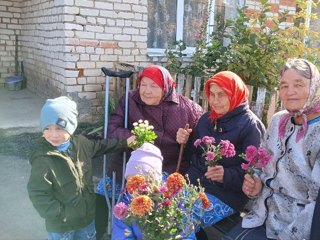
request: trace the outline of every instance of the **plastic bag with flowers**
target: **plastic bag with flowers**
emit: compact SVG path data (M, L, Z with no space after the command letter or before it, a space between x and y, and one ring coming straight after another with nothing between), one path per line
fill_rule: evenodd
M241 166L246 172L248 174L252 176L253 174L259 175L264 167L271 161L271 156L270 156L265 148L261 147L258 148L252 145L251 145L246 148L245 155L244 153L240 154L240 157L245 158L243 159L247 161L247 163L242 163Z
M114 216L119 219L123 220L128 224L136 223L142 231L143 239L148 240L179 239L186 239L195 229L201 221L193 215L195 206L200 206L204 209L210 208L210 203L206 196L202 187L190 184L189 180L178 173L173 173L164 180L160 182L148 176L136 175L129 178L126 184L126 193L130 199L129 205L121 202L114 207ZM203 204L195 204L200 201Z
M155 128L151 125L149 125L149 121L147 120L141 120L141 118L138 122L134 122L133 125L134 129L130 132L135 136L135 140L134 141L130 143L129 147L133 148L131 149L136 149L143 145L142 144L147 142L152 143L157 137L157 136L153 130Z
M203 150L203 154L201 155L206 158L204 159L206 160L205 164L210 167L218 165L218 161L222 159L222 157L234 157L236 152L234 146L229 140L221 140L219 144L215 145L216 141L214 137L204 136L203 138L199 139L198 139L194 142L194 146L197 148L199 147Z

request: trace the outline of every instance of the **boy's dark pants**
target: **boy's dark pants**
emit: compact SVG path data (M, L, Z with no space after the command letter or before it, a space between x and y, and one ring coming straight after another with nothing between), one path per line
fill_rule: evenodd
M97 240L102 240L103 235L107 232L108 213L108 209L106 201L105 196L98 194L96 194L96 215L95 219L96 235Z

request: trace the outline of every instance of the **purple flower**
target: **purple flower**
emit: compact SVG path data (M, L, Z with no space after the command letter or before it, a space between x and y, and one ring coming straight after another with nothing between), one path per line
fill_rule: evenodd
M171 203L170 199L166 198L164 201L164 205L169 207L171 204Z
M236 152L235 151L234 145L228 140L221 140L220 144L221 146L221 154L226 157L231 157L235 156Z
M206 154L205 160L206 159L208 161L213 161L215 158L216 154L214 152L208 151Z
M119 219L121 220L125 218L126 215L128 210L128 206L125 203L121 202L116 205L115 204L114 211L114 216Z
M255 162L258 155L258 151L256 147L252 145L251 145L247 147L245 153L245 159L246 161L254 163Z
M202 138L202 142L205 144L214 144L215 142L215 138L207 136L205 136Z
M198 139L194 142L194 146L197 148L201 143L202 142L201 139Z

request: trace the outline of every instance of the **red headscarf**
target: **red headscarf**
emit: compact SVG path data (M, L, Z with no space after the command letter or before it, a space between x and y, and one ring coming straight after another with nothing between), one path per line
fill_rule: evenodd
M138 78L138 86L140 87L141 80L143 77L147 77L154 81L159 87L163 89L164 93L164 97L170 93L172 91L176 84L173 80L170 74L166 68L160 66L154 65L152 65L147 67L143 70Z
M248 90L246 86L240 77L236 74L230 71L223 71L214 75L213 77L206 81L205 86L205 91L208 98L209 100L210 94L210 85L214 83L224 90L228 97L230 102L230 106L228 112L230 112L231 111L242 103L248 100L249 91ZM211 106L210 105L211 108L210 119L215 120L223 115L224 114L217 114Z

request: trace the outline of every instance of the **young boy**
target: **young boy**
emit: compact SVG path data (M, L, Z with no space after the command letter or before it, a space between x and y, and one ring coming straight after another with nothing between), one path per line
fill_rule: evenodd
M105 141L95 141L89 140L83 136L72 136L77 127L77 106L75 102L64 96L53 99L48 99L41 110L40 119L40 123L43 134L30 159L31 166L32 166L30 178L27 186L30 199L41 217L45 218L46 228L48 232L48 240L56 240L60 239L69 240L77 239L82 240L96 240L95 233L96 234L94 221L95 211L95 200L94 187L92 179L92 158L110 152L116 152L124 150L132 140L132 137L126 140L116 139Z

